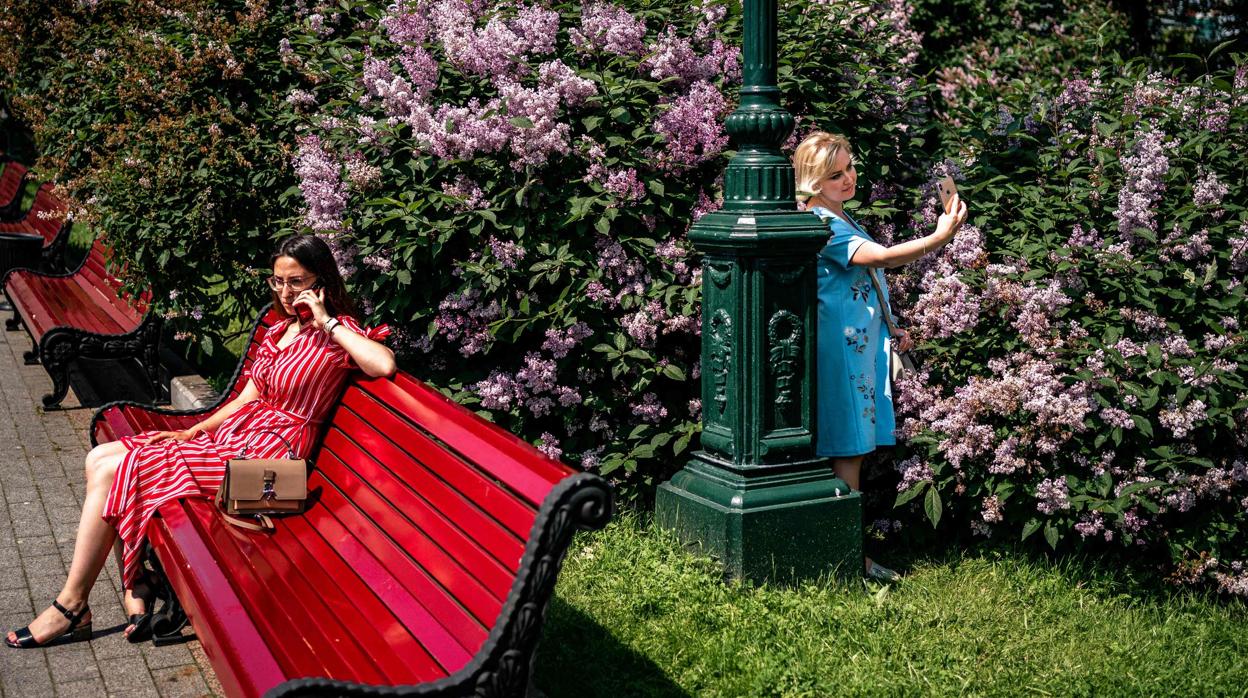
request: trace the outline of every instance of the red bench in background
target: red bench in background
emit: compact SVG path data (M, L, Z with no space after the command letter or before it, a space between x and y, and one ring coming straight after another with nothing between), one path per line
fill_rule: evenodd
M148 309L149 293L135 298L121 291L121 282L107 270L108 249L98 237L78 269L66 274L49 274L27 269L14 269L4 275L2 283L5 296L13 307L14 317L6 320L6 329L13 331L24 324L35 346L24 357L27 363L42 363L53 380L53 392L41 399L45 408L57 407L67 394L69 366L77 359L136 359L143 365L156 396L161 394L157 351L163 319Z
M65 268L64 255L71 234L72 224L67 218L67 207L53 192L53 184L45 183L37 190L33 204L27 212L16 220L0 223L0 277L13 268L26 268L56 271Z
M264 334L280 317L270 308L260 312L253 326L250 342L246 351L241 358L230 383L231 387L211 405L200 409L182 410L155 407L149 404L133 401L115 401L101 406L93 415L89 437L93 446L116 440L122 436L134 434L150 430L181 430L191 426L237 396L245 386L243 372L254 359Z
M575 530L601 528L611 517L612 496L602 479L570 469L403 372L389 379L352 378L327 421L325 436L312 456L308 512L276 520L274 533L253 533L228 525L209 500L179 500L162 506L147 530L155 563L183 606L227 694L283 696L398 695L406 691L380 691L376 685L407 685L411 695L518 696L529 691L537 644L564 555ZM172 429L184 426L183 416L130 404L103 409L93 418L92 439L106 440L144 429Z
M0 164L4 165L0 175L0 221L10 221L19 217L22 191L28 171L25 165L5 155L0 155Z

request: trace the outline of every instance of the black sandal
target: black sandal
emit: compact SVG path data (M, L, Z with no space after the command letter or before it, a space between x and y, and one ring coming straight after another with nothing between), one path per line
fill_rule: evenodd
M36 641L30 631L29 626L16 631L16 641L10 641L6 636L6 643L9 647L24 649L46 647L60 643L81 641L90 639L92 635L92 621L82 622L83 618L90 612L89 605L85 605L81 610L76 613L70 611L54 599L52 606L66 617L70 622L69 627L62 633L41 643Z
M155 583L151 575L145 573L140 579L136 580L136 584L145 587L148 593L139 597L145 601L145 611L141 613L128 615L128 625L134 626L134 630L125 636L128 642L136 644L144 642L152 638L154 623L154 609L158 600Z

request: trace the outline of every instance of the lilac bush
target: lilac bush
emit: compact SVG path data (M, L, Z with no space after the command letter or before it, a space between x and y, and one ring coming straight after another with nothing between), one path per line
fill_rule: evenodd
M898 467L898 507L976 535L1026 539L1039 532L1051 547L1088 546L1157 554L1171 580L1204 581L1241 596L1248 585L1248 403L1245 271L1248 94L1244 86L1248 63L1241 55L1234 69L1184 80L1136 64L1020 83L1002 92L1000 115L952 110L947 121L960 188L971 205L973 226L938 255L907 268L896 280L900 315L919 339L924 368L898 387L899 432L908 441ZM933 199L929 185L917 200L920 209Z
M412 370L556 456L607 475L635 494L681 467L699 427L699 262L685 235L693 219L720 206L722 172L731 153L723 119L735 108L741 73L739 4L713 0L686 3L605 1L485 3L481 0L400 0L395 2L299 3L294 30L276 50L305 77L284 118L300 134L291 148L302 214L293 225L329 233L355 270L351 282L378 318L402 327L398 346ZM819 126L889 134L868 144L866 174L894 192L919 173L921 136L928 122L922 84L906 71L917 55L919 37L908 28L905 5L892 2L883 13L866 0L786 8L782 16L783 88L805 131ZM871 210L887 210L892 195L875 201ZM852 91L828 90L827 75Z

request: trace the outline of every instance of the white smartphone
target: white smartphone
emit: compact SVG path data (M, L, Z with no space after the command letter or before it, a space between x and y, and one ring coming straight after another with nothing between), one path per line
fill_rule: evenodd
M942 205L942 209L949 214L949 201L957 192L956 184L951 176L946 175L938 184L938 191Z

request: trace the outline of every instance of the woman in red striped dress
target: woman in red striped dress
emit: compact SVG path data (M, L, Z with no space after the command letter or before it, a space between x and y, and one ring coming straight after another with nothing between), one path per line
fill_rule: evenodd
M150 636L150 589L142 575L139 558L148 521L159 505L176 498L213 496L223 480L226 460L244 454L252 458L285 457L288 442L297 457L307 457L322 421L355 367L372 376L391 375L395 369L394 354L379 342L390 332L386 326L365 330L352 316L353 308L328 245L316 236L302 235L286 239L273 255L273 276L269 279L275 307L284 318L269 329L246 376L250 378L239 396L206 419L182 432L149 432L95 447L86 458L87 490L68 579L52 605L26 628L8 633L6 643L13 648L39 647L68 634L71 639L89 639L91 622L87 598L111 548L115 548L122 571L126 610L130 617L126 638L136 643ZM311 315L301 320L299 310Z

